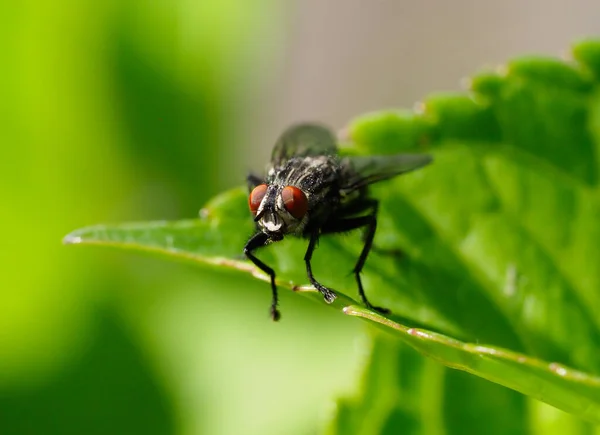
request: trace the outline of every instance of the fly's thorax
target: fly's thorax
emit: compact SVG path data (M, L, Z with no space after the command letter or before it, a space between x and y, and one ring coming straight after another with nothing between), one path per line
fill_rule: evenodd
M320 202L332 192L337 195L336 189L338 189L341 168L339 160L337 156L324 155L320 156L295 157L289 160L280 167L271 168L267 175L267 183L283 186L294 186L300 189L310 197L309 202L309 209L316 205Z

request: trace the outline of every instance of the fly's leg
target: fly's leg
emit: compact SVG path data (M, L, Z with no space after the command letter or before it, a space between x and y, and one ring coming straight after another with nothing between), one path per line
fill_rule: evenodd
M270 314L273 321L278 321L281 316L279 310L277 309L278 301L277 287L275 281L275 271L257 258L252 252L256 249L265 245L269 238L265 233L259 232L252 237L246 244L244 248L244 253L257 267L270 276L272 292L272 300L270 308Z
M318 241L319 236L318 232L313 232L311 235L309 244L304 258L306 265L307 274L310 281L313 286L322 294L324 298L327 303L331 303L336 299L336 294L331 290L321 284L314 278L311 265L311 261L314 250Z
M384 314L390 313L390 310L382 307L372 305L368 300L364 292L360 275L373 244L373 241L377 226L377 219L378 203L374 200L372 208L371 214L364 217L366 222L367 229L364 238L364 245L358 260L353 270L358 286L359 294L364 304L368 307Z
M344 215L351 215L370 210L372 214L376 215L378 210L378 201L370 198L362 198L341 209L341 213ZM402 250L398 248L381 248L371 243L371 251L375 252L382 255L395 256L393 257L401 258L404 254ZM362 236L361 240L366 243L368 235L366 231Z
M338 233L345 232L364 227L366 227L366 231L363 238L364 245L357 262L353 270L358 287L358 291L362 301L367 307L381 313L386 314L390 312L388 309L372 305L368 300L365 294L360 275L373 244L373 241L377 226L377 221L378 201L370 199L366 199L354 208L365 210L370 208L370 213L364 216L335 219L325 224L322 228L322 233Z

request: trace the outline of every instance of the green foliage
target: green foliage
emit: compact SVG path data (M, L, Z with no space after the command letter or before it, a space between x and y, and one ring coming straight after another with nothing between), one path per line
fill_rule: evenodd
M401 248L403 257L372 253L364 270L364 285L373 303L389 307L394 314L386 318L359 306L353 299L356 285L349 273L360 250L360 235L323 238L315 257L314 273L321 281L344 294L331 306L346 314L367 318L414 348L449 367L463 370L533 397L592 422L600 423L600 317L600 244L598 170L600 143L600 98L599 89L600 41L587 41L573 48L578 64L532 57L509 62L501 72L485 72L473 77L469 95L435 95L425 100L419 112L383 112L364 116L350 123L343 140L353 143L358 153L373 154L422 151L434 154L435 164L372 189L382 202L376 244L381 248ZM379 333L373 335L370 363L366 369L362 395L340 402L329 428L332 433L379 433L402 426L429 433L458 430L468 424L475 433L489 421L497 420L499 433L526 432L531 407L525 399L504 388L446 369ZM266 278L240 256L241 248L254 229L246 207L246 191L237 188L214 199L196 220L89 227L68 235L66 242L107 245L153 251L197 262L234 268ZM288 239L259 252L259 256L276 270L280 285L295 289L321 303L321 296L301 285L306 281L301 261L306 241ZM462 411L472 405L479 420ZM269 299L265 292L265 317ZM366 418L373 426L363 427Z

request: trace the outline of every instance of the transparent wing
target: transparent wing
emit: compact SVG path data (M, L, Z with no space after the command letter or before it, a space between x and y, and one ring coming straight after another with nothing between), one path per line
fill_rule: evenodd
M278 166L293 157L299 157L325 155L335 155L337 152L336 140L330 130L318 124L299 124L290 127L282 134L275 145L272 153L271 162L274 167Z
M344 158L343 164L346 168L346 175L344 185L341 190L353 190L373 183L392 178L396 176L422 167L430 163L433 159L431 155L423 154L399 154L395 155L365 156L351 156Z

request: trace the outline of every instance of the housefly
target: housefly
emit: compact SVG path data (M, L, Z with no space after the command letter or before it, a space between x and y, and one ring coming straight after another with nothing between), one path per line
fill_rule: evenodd
M270 314L273 320L279 320L277 287L275 281L275 271L253 254L256 249L281 240L287 235L302 237L309 240L304 260L309 281L323 296L327 303L332 303L336 297L335 292L317 281L312 272L311 259L321 235L346 232L365 227L364 244L353 270L362 302L369 308L382 312L388 312L384 308L373 306L366 297L361 280L360 274L372 246L377 224L378 201L367 194L369 185L424 166L432 161L432 156L423 154L402 154L379 156L339 156L335 138L329 130L319 125L311 124L301 124L290 127L281 135L273 149L270 164L265 178L250 174L247 179L250 192L248 202L258 231L249 239L244 248L244 253L257 267L270 276L272 295Z

